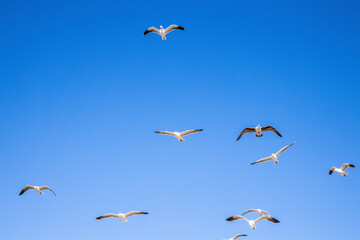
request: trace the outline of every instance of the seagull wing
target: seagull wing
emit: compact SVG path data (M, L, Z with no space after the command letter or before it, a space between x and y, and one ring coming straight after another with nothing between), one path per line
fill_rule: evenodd
M239 237L244 236L248 236L244 234L236 234L232 239L234 240L238 238Z
M148 212L136 211L131 211L125 214L125 216L126 218L133 215L140 214L148 214Z
M165 29L165 34L166 34L174 30L184 30L186 29L182 27L177 25L171 25Z
M269 215L270 215L267 211L263 210L261 210L261 212L266 214Z
M244 134L252 132L256 132L255 129L256 128L252 128L248 127L246 128L241 132L236 141L238 141Z
M172 132L166 131L155 131L155 133L167 135L175 136L176 135Z
M53 190L47 186L44 186L40 187L40 190L49 190L56 196L55 192Z
M263 162L268 161L273 159L271 157L267 157L262 159L256 161L256 162L251 163L250 165L252 165Z
M112 217L118 218L119 216L117 214L109 213L110 214L105 214L96 218L97 219L101 219L105 218Z
M284 151L293 145L295 144L293 143L283 148L276 153L276 155L277 157L281 155Z
M341 170L345 171L348 167L352 168L356 167L352 164L346 163L344 163L341 168Z
M234 215L226 219L226 221L232 221L240 219L242 219L246 221L247 221L249 220L244 217L239 215Z
M197 130L189 130L181 132L180 134L182 137L195 133L202 131L203 131L203 129L199 129Z
M250 209L248 210L242 214L242 216L248 213L258 211L255 209Z
M160 31L156 28L155 27L151 27L149 28L145 31L143 35L145 35L149 33L154 32L160 35Z
M276 219L271 216L266 216L264 215L255 220L255 223L257 223L262 220L266 219L267 220L275 223L279 223L280 221Z
M274 127L270 126L264 126L266 127L262 127L261 130L264 131L271 131L275 133L279 136L282 137L282 136Z
M19 196L26 192L26 191L30 189L34 189L34 187L30 185L26 185L21 191L19 195Z

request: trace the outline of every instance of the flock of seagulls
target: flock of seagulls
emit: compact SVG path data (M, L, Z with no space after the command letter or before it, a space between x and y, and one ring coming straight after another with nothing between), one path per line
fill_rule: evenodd
M256 224L263 220L275 223L279 223L280 221L270 215L267 211L259 209L249 209L241 215L234 215L225 219L228 221L233 221L241 219L246 221L252 229L256 229ZM272 126L266 126L262 127L259 125L255 127L247 127L241 132L236 140L237 142L244 135L248 133L256 133L255 137L262 137L264 132L270 131L276 133L279 137L283 137L282 136L277 129ZM153 27L148 28L143 34L146 35L153 32L160 35L164 41L166 39L166 35L174 30L185 30L184 28L178 25L171 25L165 29L160 25L160 29ZM105 214L98 217L95 219L114 218L119 218L123 222L128 222L127 218L134 215L147 215L149 212L137 211L132 211L125 213L120 213L116 214L112 213ZM203 131L203 129L199 129L195 130L188 130L181 132L159 131L154 132L158 134L168 135L172 136L176 138L181 142L185 141L183 137L199 132ZM293 143L287 146L286 146L281 149L276 153L264 158L257 160L249 165L254 165L260 163L268 161L273 161L275 165L279 162L278 158L283 152L295 144ZM55 192L51 188L47 186L40 186L42 187L27 185L20 192L19 196L25 193L26 191L31 189L36 191L37 193L42 194L44 190L49 190L56 196ZM329 176L335 171L343 176L347 176L349 174L345 170L348 168L354 168L355 166L349 163L344 163L341 168L330 167ZM260 215L257 219L253 220L249 220L243 216L247 214L252 212L256 212ZM237 234L233 237L225 240L234 240L240 237L248 236L245 234Z

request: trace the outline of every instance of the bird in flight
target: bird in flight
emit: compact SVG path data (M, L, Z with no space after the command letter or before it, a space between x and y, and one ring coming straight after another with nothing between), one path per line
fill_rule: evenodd
M254 132L256 133L256 137L260 137L264 136L262 134L263 131L271 131L275 133L279 136L282 137L282 136L274 127L270 126L261 127L259 124L257 127L253 128L248 127L243 130L238 137L237 140L238 141L244 134Z
M160 26L160 29L154 28L156 27L151 27L147 29L144 33L144 35L145 35L152 32L159 34L162 38L162 40L166 40L166 34L167 34L174 30L184 30L186 29L182 27L177 25L171 25L165 29L164 30L163 26Z
M248 213L252 212L256 212L260 215L262 216L264 214L270 215L268 212L260 209L250 209L248 210L242 214L242 216Z
M335 171L344 176L347 176L348 174L349 173L344 171L349 167L350 168L354 168L355 166L355 165L347 163L344 163L341 168L339 168L331 167L330 172L329 170L329 175L330 175Z
M130 211L130 212L123 214L125 213L113 214L114 213L105 214L96 218L97 219L101 219L111 217L119 218L123 221L121 222L128 222L127 218L133 215L148 214L148 212L134 211Z
M222 239L225 240L234 240L238 238L239 237L246 236L248 235L242 234L237 234L233 237L228 239Z
M271 156L264 158L250 164L252 165L263 162L273 160L275 164L279 162L278 159L278 158L283 152L294 144L294 143L291 144L285 147L280 150L275 154L272 154Z
M49 190L56 196L55 192L50 188L47 186L42 186L40 187L36 186L26 185L21 191L19 195L19 196L26 192L26 191L30 189L34 189L37 193L42 194L44 193L41 191L45 190Z
M277 219L272 217L273 216L269 216L263 215L261 216L255 220L249 220L242 216L238 215L234 215L226 219L228 221L232 221L240 219L247 221L252 229L256 229L256 223L257 223L264 219L275 223L279 223L279 219L278 221Z
M195 133L203 131L203 129L199 129L197 130L188 130L181 132L177 132L161 131L155 131L155 133L161 134L174 136L175 137L181 142L186 141L182 138L185 136Z

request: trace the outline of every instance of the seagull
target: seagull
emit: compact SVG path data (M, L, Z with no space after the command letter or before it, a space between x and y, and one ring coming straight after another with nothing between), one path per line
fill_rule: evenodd
M96 218L97 219L101 219L111 217L119 218L123 221L121 222L128 222L127 218L133 215L140 214L148 214L148 212L134 211L130 211L130 212L123 214L124 213L115 214L111 213L107 214L105 214Z
M243 213L242 216L248 213L252 212L256 212L260 215L263 216L263 214L271 215L268 213L269 212L259 209L249 209L249 210Z
M185 141L183 138L185 136L195 133L203 131L203 129L200 129L196 130L188 130L181 132L177 132L161 131L155 131L155 133L161 134L174 136L175 137L180 141L182 142Z
M257 127L253 128L248 127L243 130L240 134L237 139L237 141L245 134L247 133L254 132L256 133L256 137L260 137L264 136L262 134L263 131L271 131L275 133L279 136L282 137L282 136L274 127L270 126L261 127L259 124Z
M41 191L45 190L49 190L56 196L55 192L47 186L44 186L40 187L36 186L26 185L21 191L19 195L19 196L26 192L26 191L30 189L34 189L37 193L42 194L44 193Z
M344 176L347 176L348 174L349 173L344 171L349 167L352 168L356 167L355 166L355 165L347 163L344 163L340 169L338 168L332 167L329 172L329 176L330 175L335 171Z
M184 30L186 29L182 27L177 25L171 25L165 29L164 30L163 26L160 26L160 30L154 27L151 27L147 29L144 33L144 35L145 35L152 32L159 34L162 38L162 40L166 40L166 39L165 35L169 33L174 30Z
M264 158L250 164L252 165L263 162L273 160L275 164L279 162L277 159L283 152L294 144L294 143L291 144L285 147L280 150L275 154L272 154L271 156Z
M234 240L238 238L239 237L244 236L248 236L244 234L237 234L233 237L228 239L222 239L225 240Z
M248 222L252 229L256 229L256 223L257 223L262 220L266 219L267 220L275 223L279 223L279 220L276 219L271 216L267 216L263 215L258 218L255 220L249 220L242 216L238 215L234 215L226 219L228 221L233 221L238 219L242 219Z

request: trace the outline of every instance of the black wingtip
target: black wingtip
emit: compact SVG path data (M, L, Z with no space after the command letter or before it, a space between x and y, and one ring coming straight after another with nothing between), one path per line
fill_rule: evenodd
M349 167L354 168L355 168L355 165L351 164L349 164Z
M228 221L232 221L233 219L233 217L229 217L225 220Z

